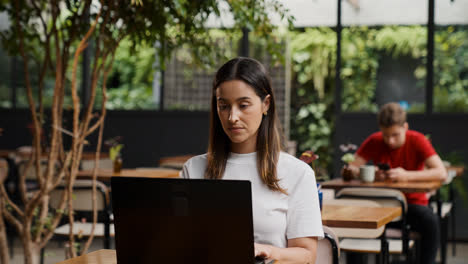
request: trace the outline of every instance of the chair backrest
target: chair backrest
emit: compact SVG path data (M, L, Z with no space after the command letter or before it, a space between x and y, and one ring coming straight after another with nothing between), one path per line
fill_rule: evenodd
M343 188L337 193L336 198L338 199L342 198L359 199L363 199L372 200L378 203L384 207L402 207L402 216L397 218L392 221L394 222L399 221L406 214L407 208L407 203L405 195L401 191L393 189L381 188Z
M76 180L74 185L73 192L73 209L79 211L92 211L92 180ZM107 186L101 182L96 181L96 191L97 210L99 211L106 210L109 205L109 192ZM63 183L55 189L51 191L50 196L50 207L57 209L62 196L63 191L66 187Z
M324 235L325 235L324 239L319 240L318 243L317 250L316 263L333 264L338 264L339 256L340 254L339 241L338 237L332 229L326 226L323 226Z
M333 228L333 232L340 237L353 238L376 238L382 235L385 229L385 225L377 229L357 228ZM349 199L341 198L343 199L323 200L324 204L331 205L359 206L366 207L382 207L379 203L371 200L357 199Z
M113 169L113 162L111 159L107 158L101 158L103 159L99 159L99 169ZM84 170L90 170L94 169L95 165L95 160L82 160L81 163L81 169Z
M334 200L335 198L335 190L333 189L323 188L321 189L322 191L323 197L323 201L328 200Z
M29 160L22 160L17 164L18 170L18 176L20 176L24 174L26 174L26 180L35 181L37 180L36 168L36 164L34 162L28 169L28 164ZM41 159L40 164L41 173L43 174L46 172L47 166L47 160L43 159Z

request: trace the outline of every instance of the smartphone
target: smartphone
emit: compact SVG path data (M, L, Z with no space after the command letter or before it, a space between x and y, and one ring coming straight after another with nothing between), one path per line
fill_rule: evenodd
M390 169L390 165L387 163L378 163L377 165L379 169L379 170L388 171Z

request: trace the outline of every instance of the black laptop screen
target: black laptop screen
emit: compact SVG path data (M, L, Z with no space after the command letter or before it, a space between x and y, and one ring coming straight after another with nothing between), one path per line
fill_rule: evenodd
M125 264L170 263L175 264L198 263L214 264L223 263L251 263L254 258L251 190L250 181L208 180L166 179L123 177L114 177L111 182L112 188L112 201L115 225L117 258L118 264Z

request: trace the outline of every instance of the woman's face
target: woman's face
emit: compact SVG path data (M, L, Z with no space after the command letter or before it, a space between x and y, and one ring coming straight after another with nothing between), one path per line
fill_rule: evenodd
M262 102L261 98L257 95L252 87L242 81L236 80L224 82L216 89L217 110L218 116L221 122L224 131L231 140L231 151L237 153L248 153L255 152L258 129L262 121L262 116L264 112L268 111L270 100L270 94Z

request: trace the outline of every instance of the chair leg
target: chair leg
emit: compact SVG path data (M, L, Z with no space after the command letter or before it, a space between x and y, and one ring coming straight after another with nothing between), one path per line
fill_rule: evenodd
M386 264L390 263L389 262L389 244L387 240L384 232L382 235L381 240L381 254L380 252L381 258L381 263Z
M333 264L337 264L339 263L338 252L338 248L337 243L334 238L329 235L330 234L324 233L325 237L329 242L332 248L333 258Z
M456 223L455 206L455 202L453 202L452 205L451 212L450 217L451 215L451 227L452 235L451 233L452 247L452 256L456 256L456 242L455 244L456 236L455 238L456 230Z
M45 253L45 249L44 246L41 250L40 264L44 264L44 257Z
M451 233L452 247L452 256L455 256L456 254L456 245L455 241L456 227L456 217L455 213L456 209L455 192L453 184L453 182L451 182L449 186L449 192L450 202L452 203L452 207L450 212L451 222L451 227L452 235Z

